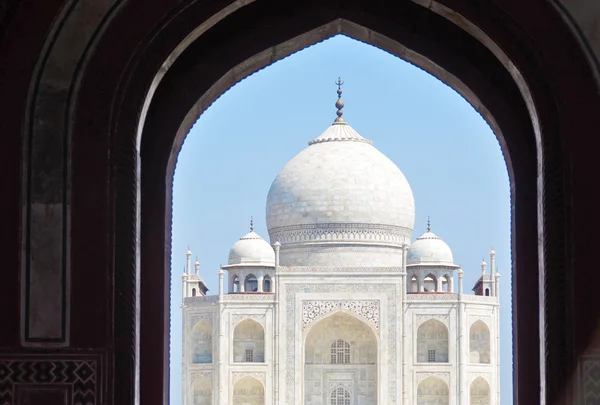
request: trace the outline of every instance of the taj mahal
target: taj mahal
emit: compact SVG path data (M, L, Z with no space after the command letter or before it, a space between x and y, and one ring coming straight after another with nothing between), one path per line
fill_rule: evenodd
M489 255L489 263L481 262L481 276L468 294L463 287L463 269L455 263L450 247L428 227L414 241L415 203L410 184L397 166L344 121L341 83L338 79L337 119L319 136L315 138L279 171L268 193L265 210L269 242L252 229L230 248L227 264L218 269L218 294L209 295L197 261L194 265L188 248L186 269L182 276L183 300L183 405L190 405L500 405L499 366L499 278L493 248Z

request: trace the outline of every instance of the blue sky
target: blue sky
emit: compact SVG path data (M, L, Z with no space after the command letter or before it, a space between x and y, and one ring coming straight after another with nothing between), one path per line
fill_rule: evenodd
M344 119L359 133L397 164L409 181L415 198L416 216L413 240L426 230L427 216L431 217L432 231L445 240L453 251L455 262L463 267L465 292L469 291L480 275L480 263L483 258L489 263L489 248L494 247L500 273L501 327L501 389L502 405L512 405L512 359L510 209L509 183L506 165L497 139L485 121L458 93L421 69L378 49L343 36L337 36L299 52L258 72L239 83L218 99L198 120L188 135L178 159L174 180L173 201L171 319L171 404L181 404L181 273L185 264L185 252L188 245L201 264L200 271L210 289L209 294L218 294L218 266L226 264L229 248L249 230L250 217L254 217L255 231L268 240L265 222L265 202L270 185L281 168L333 122L335 117L336 81L339 75L343 80Z

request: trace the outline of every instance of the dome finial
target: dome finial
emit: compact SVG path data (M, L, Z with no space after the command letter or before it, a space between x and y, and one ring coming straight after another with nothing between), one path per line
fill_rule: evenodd
M427 232L431 232L431 227L430 218L428 215L427 226Z
M253 232L254 230L253 218L251 215L250 226L250 232Z
M344 106L344 104L341 98L342 92L341 86L345 83L341 80L341 77L338 77L338 79L336 83L335 83L338 87L337 93L338 97L338 99L335 104L335 105L337 109L337 117L334 122L335 123L341 123L345 122L343 118L342 119L343 112L342 110Z

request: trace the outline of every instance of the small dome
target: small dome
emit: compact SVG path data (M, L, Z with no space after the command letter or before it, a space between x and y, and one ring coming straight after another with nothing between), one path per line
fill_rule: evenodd
M411 246L408 252L407 259L407 265L441 265L454 266L452 251L448 245L440 238L431 231L428 231L420 236Z
M251 231L234 244L229 253L228 265L268 266L274 266L275 262L275 254L271 246L259 235L253 231Z

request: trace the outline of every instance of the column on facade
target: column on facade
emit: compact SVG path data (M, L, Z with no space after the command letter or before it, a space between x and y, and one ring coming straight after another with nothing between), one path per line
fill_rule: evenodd
M436 277L436 292L442 292L443 290L443 278L441 277Z
M418 278L418 291L420 292L424 292L425 289L424 284L424 278L425 278L422 274L421 277Z
M458 310L458 361L459 365L458 376L458 386L459 392L457 405L467 405L468 403L469 390L468 383L466 376L467 358L467 342L466 319L466 308L463 299L463 273L462 269L458 269L459 285L459 292L458 299L459 303Z
M273 405L279 405L279 332L280 328L279 319L279 269L279 263L280 243L276 241L273 246L275 251L275 272L271 287L274 292L274 320L273 325L274 335L273 358L274 364L273 387L274 392L273 399Z
M257 292L263 292L263 287L264 275L263 275L259 277L258 276L257 281L258 285L257 286Z
M238 292L242 293L245 292L245 280L243 280L241 276L239 277L238 278Z
M407 306L406 294L409 287L406 267L407 265L408 244L404 243L402 249L402 265L403 279L405 283L403 292L402 307L402 315L401 319L402 325L402 399L402 404L408 404L407 377L407 366L406 343L406 317L405 317Z
M495 283L496 293L498 298L498 302L494 309L496 318L496 353L496 364L497 368L496 373L496 405L500 405L500 342L500 327L499 304L499 280L500 276L496 268L495 279Z
M496 270L495 261L495 251L492 249L490 252L490 270L491 290L491 294L492 296L496 296L496 291L494 279L494 275Z
M219 289L218 312L217 320L218 326L218 330L217 349L218 357L216 378L213 379L216 383L217 390L213 389L213 396L215 392L217 397L216 403L220 405L225 397L223 393L224 388L227 377L224 365L226 362L224 350L225 350L224 331L225 323L226 321L224 313L223 288L223 270L219 269Z
M452 276L448 276L448 292L453 293L454 291L453 281L453 277Z

